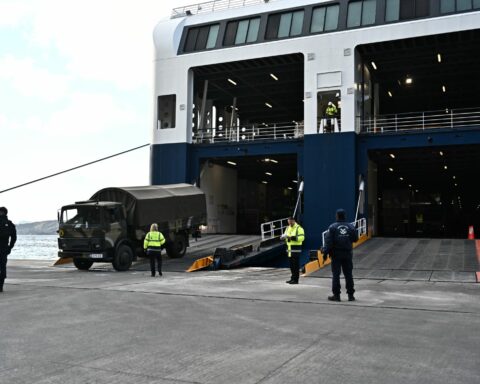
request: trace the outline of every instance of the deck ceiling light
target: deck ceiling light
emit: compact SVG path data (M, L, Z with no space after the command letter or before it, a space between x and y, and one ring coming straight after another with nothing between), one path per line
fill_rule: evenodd
M390 153L389 156L393 159L395 159L395 155L392 153Z
M393 168L389 168L389 171L392 172L394 171Z
M443 84L442 89L442 90L445 94L446 91L446 88Z
M437 59L438 63L441 63L442 59L441 55L439 52L437 55Z
M407 76L405 80L405 84L410 85L413 83L413 79L411 77Z
M447 165L444 165L444 169L447 170L448 169Z
M272 173L268 172L265 172L266 175L271 176L272 176Z
M411 184L408 185L411 189L412 185Z
M443 151L441 151L439 152L440 156L443 156Z
M229 78L227 79L228 81L229 82L234 85L236 86L237 84L235 81Z
M292 190L294 188L290 187L287 187L287 189Z
M399 180L402 181L404 180L403 177L400 177Z
M267 102L265 102L265 105L270 108L273 108L273 106Z
M268 182L266 181L262 181L263 184L268 184Z
M296 180L292 180L293 183L298 183L298 181Z
M391 97L393 97L393 95L391 91L388 91L388 95Z
M232 161L227 161L228 164L236 166L238 164Z
M374 69L377 70L377 66L376 66L375 62L372 61L371 64Z
M271 77L276 81L278 81L279 80L277 76L272 73L270 73L270 77Z
M457 179L456 178L455 174L454 176L452 176L453 179Z

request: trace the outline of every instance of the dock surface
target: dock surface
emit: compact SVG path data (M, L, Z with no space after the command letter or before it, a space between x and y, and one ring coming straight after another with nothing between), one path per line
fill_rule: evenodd
M328 278L302 277L299 285L284 284L290 278L288 269L251 268L187 273L166 266L164 276L152 278L147 266L138 264L131 271L119 273L106 264L87 272L75 270L71 265L52 267L52 263L10 260L5 290L0 296L0 383L59 384L74 383L159 384L201 383L266 383L369 383L478 383L480 375L480 284L471 282L364 278L356 280L357 302L329 303L330 282ZM368 259L359 252L359 260Z

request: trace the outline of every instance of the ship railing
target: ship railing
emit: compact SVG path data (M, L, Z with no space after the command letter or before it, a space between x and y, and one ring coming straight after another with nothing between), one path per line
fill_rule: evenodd
M448 109L432 111L406 113L374 116L360 121L360 128L361 132L370 133L376 133L393 132L415 130L423 130L447 128L453 129L456 128L480 125L480 108L465 108L461 109Z
M358 235L359 239L362 235L367 235L367 223L366 218L362 218L350 223L356 228ZM327 230L322 233L322 246L325 246L326 240L326 236L328 232L328 230Z
M186 6L174 8L172 11L171 19L175 18L199 14L208 13L225 10L233 8L237 8L254 5L262 4L275 1L277 0L215 0L213 1L204 2Z
M228 128L206 128L193 132L192 142L197 144L204 143L239 142L261 141L268 140L283 140L302 139L304 135L304 127L303 123L293 123L254 124L235 126Z
M280 238L283 234L288 226L288 218L282 218L274 221L266 222L261 224L261 233L262 241L271 240L271 239Z

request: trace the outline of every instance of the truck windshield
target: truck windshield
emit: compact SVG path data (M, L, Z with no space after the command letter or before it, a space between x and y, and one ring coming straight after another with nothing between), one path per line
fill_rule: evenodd
M86 206L82 207L77 207L67 208L62 210L61 221L62 224L69 224L73 225L77 227L83 226L88 228L90 226L97 226L101 224L101 210L97 207Z

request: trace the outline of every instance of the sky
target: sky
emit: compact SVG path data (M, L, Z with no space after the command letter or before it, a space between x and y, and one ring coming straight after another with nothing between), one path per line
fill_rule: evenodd
M75 2L62 0L0 0L0 191L150 142L153 107L153 30L158 21L169 17L173 8L197 2L193 0L84 0ZM115 186L149 185L149 146L136 151L30 185L0 194L0 206L8 207L10 219L17 223L56 219L58 209L63 205L87 199L101 188Z

